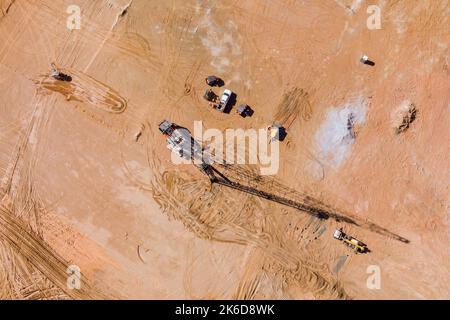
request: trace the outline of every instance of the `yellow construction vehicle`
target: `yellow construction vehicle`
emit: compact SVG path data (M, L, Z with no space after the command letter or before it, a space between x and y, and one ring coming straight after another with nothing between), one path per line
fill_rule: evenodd
M364 253L368 252L368 250L367 245L355 238L344 233L342 228L338 229L336 229L333 235L334 238L341 241L346 245L352 249L353 249L355 253Z

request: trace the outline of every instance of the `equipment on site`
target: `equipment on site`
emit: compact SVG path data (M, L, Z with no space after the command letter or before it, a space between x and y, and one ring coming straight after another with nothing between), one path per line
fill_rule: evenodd
M227 89L225 89L220 99L219 103L216 109L222 112L223 112L226 110L231 98L233 94L233 93L231 90Z
M223 85L223 80L215 76L208 76L205 80L206 84L213 87L215 86L219 86Z
M212 184L216 184L249 194L299 210L321 220L326 220L331 217L338 221L355 224L353 220L332 211L321 202L309 196L302 194L297 194L297 198L291 198L296 195L295 190L289 189L281 185L277 185L276 181L272 181L271 190L267 191L257 185L244 184L234 181L227 177L226 170L231 169L229 164L222 161L218 162L211 154L206 154L208 148L203 148L191 135L188 129L179 126L167 120L165 120L159 124L159 131L167 138L168 148L181 157L192 160L194 166L207 176ZM355 238L344 233L342 228L334 230L333 237L351 248L357 253L366 253L370 252L367 245ZM234 168L235 173L240 173L240 175L256 182L261 180L261 176L245 170L242 171L238 168ZM223 169L219 171L215 166L215 163ZM286 197L287 193L291 196Z
M211 106L221 112L225 112L229 104L231 98L233 94L231 90L227 89L225 89L221 97L217 96L213 91L212 89L207 89L204 95L203 96L205 100L209 101Z
M248 116L252 116L253 114L253 110L246 104L242 104L237 108L237 112L240 116L244 118Z
M272 125L268 127L269 132L270 136L270 140L269 143L271 143L277 141L283 141L287 134L285 129L282 125L277 123L273 123Z
M190 134L188 130L173 123L168 120L165 120L159 124L159 131L167 137L168 148L178 156L192 160L194 165L209 178L211 183L220 185L249 194L274 202L305 212L318 219L325 220L329 218L333 213L329 212L321 207L319 203L315 204L309 196L307 201L302 200L298 201L288 198L283 195L278 195L249 185L245 185L235 181L230 180L226 175L215 168L213 164L217 164L224 168L228 167L227 163L218 162L215 157L207 152L207 147L202 149L202 147Z
M207 89L202 97L206 100L210 102L217 102L218 98L218 97L214 92L212 89Z
M188 160L202 159L203 155L202 156L203 151L201 146L192 136L189 130L185 128L179 126L167 120L165 120L159 124L159 128L160 132L166 136L167 144L167 148L179 156Z
M71 82L72 81L72 77L71 76L61 72L57 69L55 64L53 63L51 64L52 70L50 76L56 80L67 82Z
M215 94L212 89L207 89L204 94L203 98L209 102L210 106L214 108L215 109L219 109L219 99L218 95Z
M360 62L366 65L373 66L375 65L375 63L369 59L370 58L366 55L364 55L360 58Z
M342 228L335 230L333 236L336 239L341 241L346 245L352 249L357 253L364 253L368 251L367 245L355 238L344 233Z

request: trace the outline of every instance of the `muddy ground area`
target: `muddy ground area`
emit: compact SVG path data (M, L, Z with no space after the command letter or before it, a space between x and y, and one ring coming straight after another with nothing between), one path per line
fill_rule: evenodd
M292 1L118 0L77 0L81 18L78 30L67 27L75 13L72 0L0 0L0 298L5 299L204 299L450 299L450 213L449 209L450 153L449 0L380 0L375 3L359 0ZM195 121L202 121L205 129L263 129L275 122L286 127L287 137L280 144L280 166L275 175L261 176L258 165L230 165L221 167L219 172L236 182L286 200L282 204L215 183L193 165L175 165L158 126L165 118L193 131ZM237 104L229 114L212 109L203 98L206 75L218 75L236 95ZM332 236L335 229L339 228L367 244L370 252L358 255ZM381 29L369 29L367 6L376 4L380 10ZM75 266L81 273L80 289L70 289L66 280ZM62 72L71 76L71 82L57 81L50 76L52 62ZM251 117L241 118L234 109L244 102L255 111ZM374 64L359 62L364 53Z

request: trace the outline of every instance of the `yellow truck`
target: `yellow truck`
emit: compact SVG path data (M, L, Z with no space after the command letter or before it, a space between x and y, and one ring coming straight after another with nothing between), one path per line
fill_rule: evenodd
M336 229L333 235L334 238L341 241L346 245L352 249L356 253L364 253L368 252L368 250L367 245L355 238L344 233L342 228L338 229Z

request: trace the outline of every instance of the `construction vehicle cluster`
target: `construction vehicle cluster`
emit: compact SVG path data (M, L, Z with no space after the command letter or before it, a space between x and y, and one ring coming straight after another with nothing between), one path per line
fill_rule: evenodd
M174 123L168 120L165 120L159 124L159 130L166 138L167 146L172 152L185 159L192 161L201 172L207 175L212 183L216 183L230 188L244 192L275 202L304 211L320 219L328 219L328 215L322 210L310 205L293 201L289 199L231 181L213 167L212 162L204 152L202 145L193 138L189 130ZM234 94L231 90L225 89L220 97L210 88L205 91L204 97L210 104L215 109L221 112L229 112L230 100ZM367 245L355 238L344 233L342 228L334 231L333 237L352 249L356 253L365 253L369 252ZM274 123L268 127L270 138L269 143L283 140L287 133L282 125L278 123ZM205 80L206 84L212 87L217 86L223 86L224 82L219 78L214 76L208 76ZM237 112L243 117L250 116L254 113L249 106L244 104L238 107Z
M210 88L206 90L206 91L203 97L207 100L212 107L217 110L224 113L228 113L232 107L231 102L233 98L237 95L229 89L225 89L220 97ZM254 112L251 107L246 104L241 104L236 110L239 115L244 118L252 116ZM205 80L206 84L211 87L220 87L224 85L224 81L216 76L208 76Z

